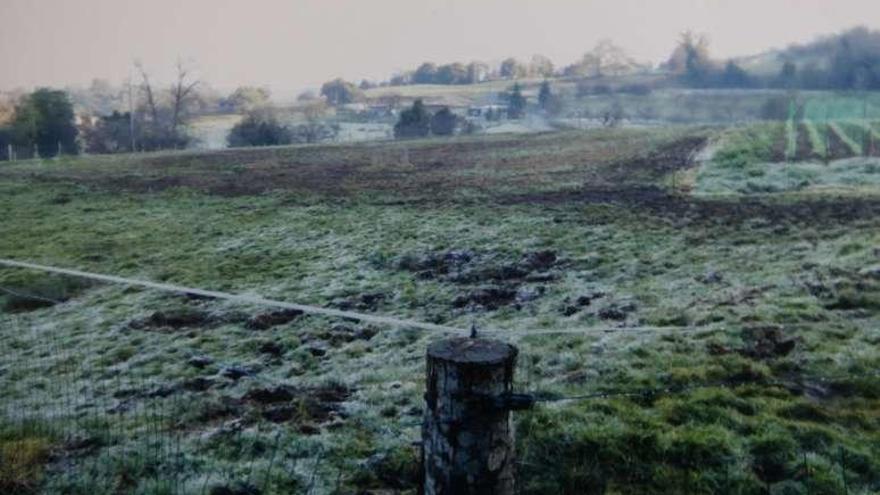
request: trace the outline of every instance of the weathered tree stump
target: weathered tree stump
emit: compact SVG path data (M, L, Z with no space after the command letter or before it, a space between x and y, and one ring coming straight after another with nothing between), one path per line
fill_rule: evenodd
M438 342L429 346L427 353L427 370L426 405L423 427L423 493L427 495L513 495L515 488L514 461L514 438L508 401L511 396L514 368L518 352L515 347L498 341L468 338L455 338Z

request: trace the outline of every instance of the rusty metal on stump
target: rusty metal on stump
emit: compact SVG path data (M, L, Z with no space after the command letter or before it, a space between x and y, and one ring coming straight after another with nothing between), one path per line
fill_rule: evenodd
M515 488L514 465L514 439L509 410L520 407L511 404L514 368L518 351L514 346L497 341L471 338L455 338L437 342L429 346L427 353L427 371L426 406L423 427L423 492L427 495L513 495Z

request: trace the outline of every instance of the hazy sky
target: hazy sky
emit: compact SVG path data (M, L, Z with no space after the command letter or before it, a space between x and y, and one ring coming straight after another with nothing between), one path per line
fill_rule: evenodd
M770 47L781 47L859 24L880 28L880 0L291 0L0 0L0 89L20 86L85 84L97 76L119 82L126 77L134 59L140 59L158 78L167 77L178 57L194 61L201 78L222 89L241 84L267 85L284 95L334 77L386 79L393 71L412 68L424 60L439 62L479 60L496 61L511 55L526 59L535 53L545 54L558 64L569 64L602 38L611 38L639 59L656 63L667 57L679 33L689 28L710 35L713 56L720 58L757 52Z

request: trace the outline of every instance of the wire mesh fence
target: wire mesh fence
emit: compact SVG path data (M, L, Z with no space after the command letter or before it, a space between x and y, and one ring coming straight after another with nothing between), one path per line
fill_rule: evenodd
M161 367L167 361L139 355L139 349L114 346L89 356L49 326L34 327L12 314L2 319L0 373L4 393L0 405L0 487L4 493L166 493L170 494L351 493L354 487L386 486L399 491L415 491L418 485L418 443L421 421L419 403L403 413L386 387L354 380L332 383L303 383L298 378L261 373L251 366L215 362L209 356L191 353L181 356L186 365L169 380ZM831 435L804 444L771 439L745 450L732 450L710 439L721 430L702 430L703 437L663 444L656 436L633 429L615 433L600 421L615 422L616 403L650 404L668 396L685 396L703 391L764 389L785 392L799 383L755 377L738 381L727 380L648 387L623 387L597 379L588 386L560 391L529 378L525 387L538 404L534 410L517 414L520 492L527 493L873 493L880 489L880 479L869 453L833 441ZM600 435L580 435L566 431L565 414L580 410L604 411L595 417ZM833 384L842 380L877 383L880 372L870 371L799 378L815 384ZM165 353L181 352L181 335L162 335ZM377 442L395 445L377 454L359 434L384 438ZM16 288L4 288L6 293L22 299L31 296ZM345 431L330 442L319 439L324 432ZM265 359L280 359L275 351L266 348ZM356 394L361 406L348 407ZM410 395L420 397L423 391L415 387ZM402 359L421 360L420 353Z
M362 470L343 449L330 449L319 439L320 433L337 429L349 419L343 405L355 392L364 392L359 384L338 382L303 384L301 380L280 378L262 372L252 363L216 362L206 355L186 353L185 367L168 374L163 368L169 360L140 355L140 349L123 346L84 349L69 341L70 331L61 336L57 329L32 326L27 318L0 313L0 386L0 493L339 493L345 477ZM382 419L387 425L370 425L370 429L389 428L399 435L402 429L416 441L417 425L394 425L410 420L410 416ZM177 353L181 335L159 335L163 342L162 352ZM4 294L53 304L57 301L9 288ZM259 349L266 360L279 361L277 348Z

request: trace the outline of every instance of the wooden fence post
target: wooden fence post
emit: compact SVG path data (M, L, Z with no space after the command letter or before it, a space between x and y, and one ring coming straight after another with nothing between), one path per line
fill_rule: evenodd
M427 353L427 370L426 405L422 435L423 493L427 495L513 495L515 490L515 474L514 436L510 418L510 410L531 407L530 397L512 395L513 374L518 352L516 347L499 341L471 338L453 338L430 344Z

